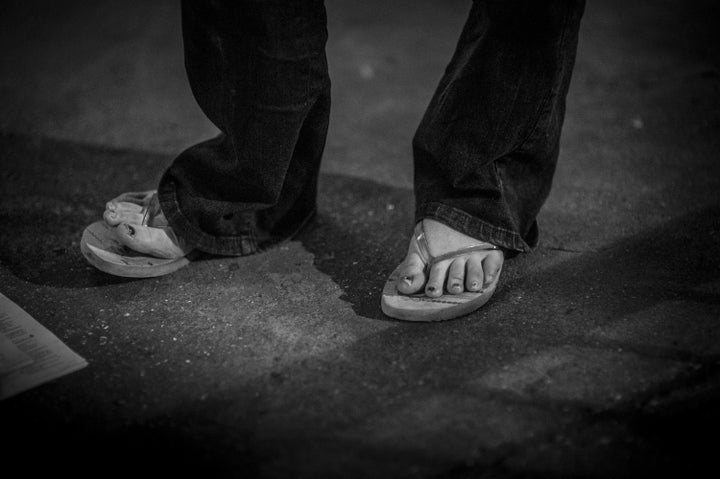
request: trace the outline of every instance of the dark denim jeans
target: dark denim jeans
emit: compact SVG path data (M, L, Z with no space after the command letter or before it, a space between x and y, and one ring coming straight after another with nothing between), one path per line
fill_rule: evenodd
M160 204L171 225L189 244L205 252L224 255L245 255L293 235L315 212L319 167L325 143L330 109L330 83L325 52L327 38L326 17L323 0L241 0L229 1L187 0L183 2L183 34L187 72L194 95L204 112L222 132L218 137L190 148L181 154L163 175L159 187ZM416 219L433 218L471 236L515 252L526 251L537 242L536 215L549 193L557 158L567 90L571 76L584 0L479 0L474 3L454 55L414 137Z

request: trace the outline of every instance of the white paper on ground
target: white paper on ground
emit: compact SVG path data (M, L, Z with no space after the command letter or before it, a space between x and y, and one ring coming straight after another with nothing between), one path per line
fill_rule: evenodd
M32 362L23 366L15 368L6 373L0 373L0 399L4 399L80 369L87 366L87 361L73 351L20 307L5 296L0 293L0 335L4 337L22 353L26 355ZM6 355L5 342L0 341L0 345L3 349L0 357ZM11 348L7 348L8 355L13 355Z
M12 340L0 332L0 377L33 362L32 358L27 354L20 350L12 341Z

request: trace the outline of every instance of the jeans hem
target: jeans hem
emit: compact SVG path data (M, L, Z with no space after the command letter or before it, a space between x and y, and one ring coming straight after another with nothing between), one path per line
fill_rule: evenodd
M462 233L479 240L487 242L504 249L517 252L526 252L532 249L519 233L504 228L492 225L459 209L436 202L431 202L422 205L417 209L416 218L416 223L426 218L436 220Z
M258 241L254 235L249 235L217 237L206 233L200 230L187 219L180 208L175 191L172 187L167 189L159 188L158 197L161 209L176 234L180 237L190 246L206 253L227 256L245 256L259 252Z

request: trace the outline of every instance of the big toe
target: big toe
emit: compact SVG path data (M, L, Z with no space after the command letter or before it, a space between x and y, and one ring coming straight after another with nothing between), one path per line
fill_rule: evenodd
M106 223L112 226L116 226L122 223L126 223L139 225L143 223L143 217L144 215L142 209L131 208L127 207L122 204L111 204L109 202L103 214L103 218ZM132 206L138 206L136 205L126 204Z
M397 287L398 291L404 294L413 294L422 290L426 280L424 270L424 264L418 255L410 252L398 269Z

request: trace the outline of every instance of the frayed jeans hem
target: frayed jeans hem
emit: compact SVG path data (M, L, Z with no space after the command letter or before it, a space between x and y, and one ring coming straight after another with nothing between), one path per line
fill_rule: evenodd
M416 223L424 219L434 219L462 233L479 240L487 242L506 250L517 253L531 251L531 246L517 233L504 228L492 225L485 221L456 208L439 203L432 202L419 206L416 213Z

